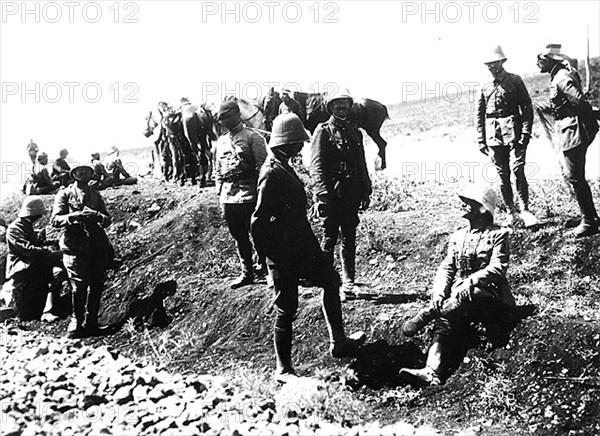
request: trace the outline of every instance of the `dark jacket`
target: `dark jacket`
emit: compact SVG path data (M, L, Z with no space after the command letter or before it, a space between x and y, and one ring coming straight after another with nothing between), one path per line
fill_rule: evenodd
M7 227L6 239L8 250L6 272L6 278L10 279L17 273L28 270L45 256L52 252L43 247L36 234L33 227L33 222L27 218L19 217Z
M588 146L594 140L599 128L598 123L593 115L591 106L584 98L579 76L575 71L569 71L568 67L558 63L551 72L550 97L550 104L555 120L555 139L558 145L564 152L580 145Z
M531 136L533 120L533 111L531 99L523 81L520 76L506 72L503 77L482 87L478 100L475 121L479 143L484 143L489 146L508 146L520 141L522 134Z
M314 259L320 259L322 252L306 216L307 199L303 184L294 171L285 160L269 155L261 170L258 186L258 195L257 204L251 220L251 230L256 249L260 254L265 256L273 263L277 265L290 265L299 270L310 264Z
M372 193L371 183L366 165L362 134L355 125L346 120L340 120L332 116L327 122L319 124L314 133L311 146L311 164L310 173L315 185L315 195L319 200L329 202L340 202L344 204L357 204Z
M60 248L68 254L108 252L112 254L112 247L103 229L111 225L111 219L101 195L97 190L87 187L80 189L75 183L60 191L56 194L51 220L53 227L66 228L60 242ZM96 216L83 222L72 222L67 215L73 212L83 211L85 207L96 211Z

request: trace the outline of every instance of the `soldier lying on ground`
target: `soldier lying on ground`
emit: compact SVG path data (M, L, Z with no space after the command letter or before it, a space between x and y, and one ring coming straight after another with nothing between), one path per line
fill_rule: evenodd
M34 229L34 225L47 211L41 198L37 196L30 196L25 198L17 219L8 226L6 240L8 249L6 278L12 281L11 284L16 312L22 320L40 319L50 322L55 320L60 312L58 303L64 282L67 278L62 262L62 251L53 251L45 247L45 236L37 234Z
M506 277L509 258L509 232L493 224L497 198L495 191L490 187L478 187L471 185L458 195L463 202L464 216L469 222L469 226L457 230L451 237L448 248L448 253L439 268L434 282L431 307L404 323L402 330L405 336L413 336L431 321L435 321L432 334L432 344L429 348L425 369L401 369L399 374L410 382L439 385L447 378L456 358L461 359L457 352L461 348L471 323L483 323L491 340L500 343L508 341L508 334L517 319L515 302Z

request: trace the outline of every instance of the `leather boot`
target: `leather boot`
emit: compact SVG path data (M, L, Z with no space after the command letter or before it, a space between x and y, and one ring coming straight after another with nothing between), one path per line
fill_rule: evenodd
M430 385L437 386L441 384L441 380L439 376L433 369L428 366L424 368L420 369L416 369L402 368L399 372L399 376L405 379L410 385L425 386Z
M580 223L573 231L573 235L578 238L590 236L598 233L598 222L594 219L589 219L584 217Z
M296 377L291 361L292 341L292 331L275 326L274 331L274 345L276 357L276 369L273 376L274 380L280 383L286 383Z
M414 317L406 321L402 326L402 331L404 335L408 337L412 337L422 329L430 322L434 319L440 316L439 312L432 308L428 308L420 313Z
M86 294L80 285L78 285L73 286L72 299L72 306L73 310L70 322L67 331L67 336L70 338L80 338L85 336L85 330L84 325L86 310Z

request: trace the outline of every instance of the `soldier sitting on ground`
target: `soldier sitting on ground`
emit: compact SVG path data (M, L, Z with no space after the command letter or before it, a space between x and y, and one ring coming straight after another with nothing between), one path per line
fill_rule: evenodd
M432 344L429 350L425 368L421 369L402 368L399 375L414 383L439 385L446 379L456 358L457 350L464 348L464 340L471 323L483 322L493 345L504 345L517 318L515 302L506 277L509 258L509 231L493 224L497 198L495 191L490 187L477 187L472 184L459 194L465 213L463 217L469 221L470 226L459 229L451 236L446 257L439 268L434 282L431 307L404 323L402 330L405 336L413 336L431 321L435 321L432 336Z
M110 150L107 154L106 164L106 168L111 176L112 175L114 182L114 186L128 185L132 185L137 184L137 178L130 175L126 170L119 156L120 152L117 146L112 146Z
M46 248L45 236L43 231L36 235L34 225L46 212L46 208L40 196L30 196L25 198L17 219L8 226L6 236L8 250L6 278L12 281L12 286L15 308L19 317L23 320L41 319L50 322L55 320L60 312L58 304L63 285L67 278L62 262L62 252Z
M52 181L47 168L48 162L48 156L46 153L42 153L37 156L37 162L33 168L29 178L23 187L23 192L27 195L35 195L52 194L56 192L60 186L60 182Z
M60 156L53 165L52 174L52 179L54 182L58 182L64 187L68 185L73 182L70 176L70 171L71 169L69 165L66 161L66 157L67 157L69 153L67 149L62 149L59 154Z

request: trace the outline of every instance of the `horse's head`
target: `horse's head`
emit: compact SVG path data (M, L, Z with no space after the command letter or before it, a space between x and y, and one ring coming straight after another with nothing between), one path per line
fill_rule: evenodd
M270 93L266 95L262 107L265 118L265 124L266 130L271 131L273 119L277 116L279 111L279 107L282 101L279 92L274 91L272 87Z
M154 119L153 112L150 110L147 117L146 118L146 128L144 132L144 136L148 138L149 137L153 135L154 131L154 129L158 126L158 122Z

